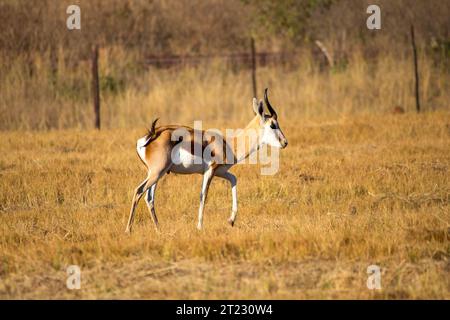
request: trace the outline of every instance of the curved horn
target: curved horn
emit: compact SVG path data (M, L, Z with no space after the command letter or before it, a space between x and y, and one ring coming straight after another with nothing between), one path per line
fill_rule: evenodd
M267 87L264 92L264 100L266 104L266 105L271 117L274 117L272 118L277 119L277 113L275 111L272 107L270 103L267 95L268 89Z

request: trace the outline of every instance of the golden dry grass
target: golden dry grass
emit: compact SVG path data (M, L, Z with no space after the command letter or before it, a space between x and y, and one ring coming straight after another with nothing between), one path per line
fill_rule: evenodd
M233 229L226 222L231 209L231 196L228 184L218 179L213 181L205 213L205 229L199 233L195 228L201 180L200 176L166 176L159 185L156 196L156 207L162 232L155 232L145 204L140 203L133 235L124 234L132 191L146 175L134 151L135 139L142 133L135 130L20 132L0 132L0 298L251 298L293 299L306 298L450 298L450 215L449 211L450 115L446 111L399 115L379 114L304 120L298 117L288 117L286 109L279 120L289 141L289 147L281 151L281 169L275 176L261 176L257 165L236 166L232 171L238 176L239 210L237 224ZM72 264L80 265L82 272L82 289L71 291L65 287L66 267ZM377 263L382 269L382 290L372 291L366 288L366 267ZM250 104L239 125L251 117ZM221 126L235 127L235 123L220 123Z
M66 4L49 1L30 7L27 1L5 1L1 4L0 97L0 298L287 298L292 299L307 298L450 298L450 229L449 195L450 135L447 6L436 1L380 1L381 8L390 12L380 32L366 30L362 3L352 0L354 10L348 10L348 3L334 2L328 9L318 7L307 21L295 18L291 25L305 24L301 42L263 25L256 7L247 7L239 1L108 1L82 1L82 33L65 30ZM159 185L155 203L162 230L156 234L144 203L140 203L133 235L124 235L132 193L145 174L133 146L153 117L161 117L161 122L192 125L194 120L203 120L204 127L243 127L251 118L251 91L250 70L217 58L189 67L164 69L145 66L144 59L149 55L241 53L247 50L250 35L256 39L256 51L297 51L287 64L257 65L258 92L267 86L290 145L281 152L281 170L274 176L260 176L260 165L237 166L232 170L238 177L239 210L237 224L233 229L226 222L231 210L231 196L228 183L216 178L213 182L205 212L205 230L195 230L201 177L168 175ZM102 132L93 131L90 52L91 43L101 45L99 62ZM414 114L414 82L408 29L411 22L415 23L423 114ZM321 69L311 43L318 38L335 57L335 67ZM82 273L82 290L72 291L65 288L67 265L80 265ZM382 291L366 289L367 267L374 263L382 268ZM406 113L393 115L395 108Z

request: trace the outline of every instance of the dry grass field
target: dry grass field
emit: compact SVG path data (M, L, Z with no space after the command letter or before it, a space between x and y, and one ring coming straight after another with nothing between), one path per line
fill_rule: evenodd
M0 134L0 298L84 298L126 298L247 299L352 298L401 299L427 298L450 299L450 180L450 113L442 110L418 115L411 113L399 115L377 114L328 118L312 117L299 123L297 118L281 117L280 122L290 146L281 151L280 171L274 176L260 176L260 165L238 165L232 170L238 177L239 210L237 223L233 229L226 222L231 209L231 194L228 184L219 179L213 180L205 212L205 229L200 232L195 229L201 177L168 175L160 182L156 197L156 207L162 230L156 233L144 202L140 202L133 234L124 234L133 189L146 174L135 153L134 145L142 130L117 129L100 131L65 130L42 132L5 131ZM81 290L66 289L66 267L73 264L81 266ZM378 264L382 272L382 290L367 290L367 266ZM251 117L250 104L240 123L210 123L230 127L242 126Z
M150 0L80 0L81 29L69 30L66 23L69 18L66 1L44 0L32 4L25 0L0 0L0 299L312 299L450 299L450 52L449 25L450 5L442 0L377 0L382 12L381 29L369 30L367 26L369 0L302 0L290 1L252 0ZM140 202L131 236L125 233L133 192L147 174L136 154L135 145L153 119L159 117L159 124L181 124L192 126L197 119L203 121L203 128L244 128L252 118L252 95L251 42L256 53L254 74L260 99L266 86L289 145L280 152L280 169L275 175L261 175L262 165L236 165L231 171L238 177L238 213L234 228L226 223L231 211L231 193L228 181L213 179L204 213L204 230L198 231L196 227L202 177L198 175L186 176L168 175L159 181L155 204L161 230L156 232L145 202ZM67 269L71 264L81 267L81 289L72 291L66 287ZM414 66L411 31L413 25L416 46L421 112L416 114ZM381 269L381 290L367 289L368 266L377 264ZM101 130L93 130L93 96L97 86L101 103ZM99 46L97 71L93 50Z

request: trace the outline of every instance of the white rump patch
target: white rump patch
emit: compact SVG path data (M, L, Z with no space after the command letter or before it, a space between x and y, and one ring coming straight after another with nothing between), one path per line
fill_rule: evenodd
M136 149L139 156L142 160L143 161L145 162L145 153L146 147L144 147L145 144L147 140L146 137L143 137L137 140L137 142Z

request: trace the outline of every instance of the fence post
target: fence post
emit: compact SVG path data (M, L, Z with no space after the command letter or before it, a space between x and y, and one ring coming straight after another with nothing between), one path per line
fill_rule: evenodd
M94 122L95 128L99 130L100 128L100 100L99 85L98 62L99 50L98 45L95 45L93 49L92 62L92 89L94 108Z
M414 27L415 26L411 25L411 40L413 52L414 64L415 85L416 110L418 114L420 111L420 105L419 84L419 76L418 69L417 52L415 40Z
M52 45L50 48L50 62L51 80L53 85L56 85L57 81L58 71L58 54L55 45Z
M257 91L256 72L256 61L255 44L253 36L251 39L251 54L252 72L252 78L253 96L256 97L257 97Z

